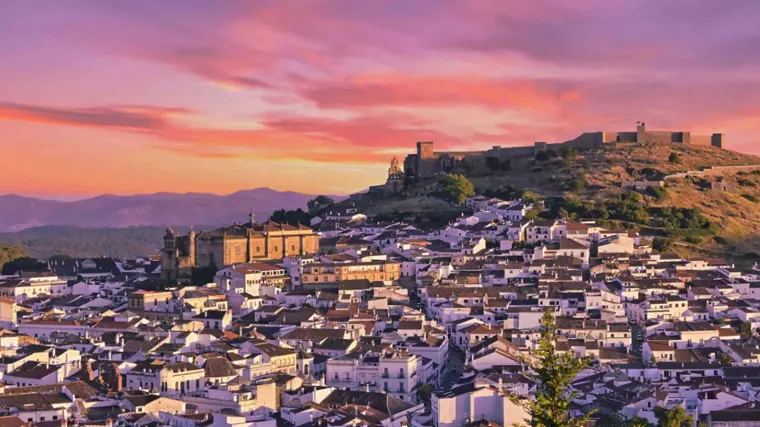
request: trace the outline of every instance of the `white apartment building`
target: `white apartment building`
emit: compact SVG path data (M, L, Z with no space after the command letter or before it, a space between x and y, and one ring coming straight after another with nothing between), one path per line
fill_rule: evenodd
M369 391L381 391L399 399L410 402L415 402L417 398L415 389L418 385L436 381L435 374L432 369L432 361L425 365L421 357L404 350L398 350L377 355L352 353L340 358L331 359L327 361L325 382L329 386L341 389L354 390L362 388Z

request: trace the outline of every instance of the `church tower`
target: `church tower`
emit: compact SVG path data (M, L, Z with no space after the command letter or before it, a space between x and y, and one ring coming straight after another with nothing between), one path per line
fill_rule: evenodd
M161 278L165 280L177 280L178 271L178 255L176 245L176 236L174 230L168 227L164 236L164 246L161 252Z

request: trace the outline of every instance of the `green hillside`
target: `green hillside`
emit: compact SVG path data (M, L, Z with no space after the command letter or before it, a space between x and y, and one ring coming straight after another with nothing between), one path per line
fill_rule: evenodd
M509 163L467 158L454 172L467 176L480 194L510 197L529 191L547 200L547 206L552 212L544 212L544 216L564 215L607 222L612 226L640 229L643 233L664 238L677 251L732 258L748 262L754 260L760 252L760 172L733 172L718 176L668 179L664 188L641 191L635 196L630 196L631 190L623 187L623 181L659 180L668 175L719 166L760 165L760 157L709 147L695 147L678 144L632 143L614 143L599 149L578 152L550 153L534 158L511 159ZM406 185L402 194L392 196L364 195L353 200L370 214L403 217L422 216L453 217L462 212L462 208L453 205L442 196L437 177Z

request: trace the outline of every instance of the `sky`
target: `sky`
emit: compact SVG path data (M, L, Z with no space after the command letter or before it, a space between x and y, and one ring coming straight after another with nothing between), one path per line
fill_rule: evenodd
M653 129L726 133L726 148L760 155L760 49L760 3L756 0L629 0L517 1L495 0L3 0L0 11L0 192L52 198L77 198L105 193L132 194L166 191L226 193L258 187L313 193L347 194L384 182L391 157L412 153L416 140L434 140L437 148L461 150L565 141L590 130L630 131L640 119Z

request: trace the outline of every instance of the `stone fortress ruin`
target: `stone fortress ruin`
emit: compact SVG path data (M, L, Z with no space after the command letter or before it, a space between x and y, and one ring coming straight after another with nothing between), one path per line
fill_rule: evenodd
M559 143L536 142L531 146L506 147L496 146L484 151L435 151L433 141L416 142L416 153L407 155L404 161L404 174L408 176L421 177L434 175L438 173L452 171L465 157L494 157L500 159L514 157L526 157L535 156L538 152L551 149L559 152L562 148L589 149L598 148L608 143L623 142L656 143L679 143L685 145L723 147L725 142L725 133L714 133L710 135L699 135L693 134L689 131L657 131L647 130L645 122L637 122L636 132L627 131L621 132L608 131L586 132L573 139Z

